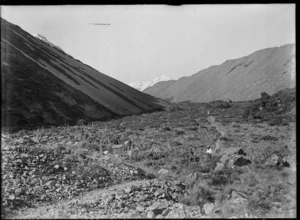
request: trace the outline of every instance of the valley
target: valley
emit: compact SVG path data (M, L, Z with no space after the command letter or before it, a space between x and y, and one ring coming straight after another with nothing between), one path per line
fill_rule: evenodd
M2 133L2 196L2 218L165 218L215 218L296 217L296 160L295 89L285 89L269 97L265 96L256 100L240 102L230 102L218 101L206 103L170 103L165 110L120 118L104 122L95 121L79 125L23 130L12 133ZM214 149L220 144L220 150L210 156L206 153L208 145Z
M170 6L160 8L143 6L116 7L86 6L17 7L1 6L5 19L1 18L1 84L2 88L1 127L1 219L102 218L296 218L296 177L296 46L294 36L294 5L261 5L220 7L210 6L183 6L169 11ZM223 60L227 61L198 71L206 65ZM72 55L90 64L83 63Z

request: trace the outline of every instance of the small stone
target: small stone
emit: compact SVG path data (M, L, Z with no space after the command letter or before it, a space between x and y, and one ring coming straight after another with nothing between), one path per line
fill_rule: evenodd
M106 155L110 152L108 151L104 151L103 154Z
M18 140L17 138L17 142L21 144L24 143L24 139L23 138L19 138Z
M19 195L23 193L24 192L23 188L18 188L15 190L15 194Z
M124 192L128 194L131 192L131 188L126 188L128 189L124 189Z
M159 190L158 192L157 190L154 194L155 197L158 197L160 194Z
M137 206L136 209L137 211L142 212L144 211L144 207L142 206Z
M36 143L39 143L39 139L36 137L32 137L31 140Z
M54 181L51 180L49 181L45 184L48 188L52 188L55 184Z
M15 197L12 193L10 196L9 194L9 199L12 200L16 199L15 198Z
M155 219L160 219L164 217L164 216L160 214L156 216Z
M235 204L243 204L247 203L247 199L241 197L237 197L235 198L231 201Z
M59 165L55 165L54 168L57 169L59 168Z
M131 140L127 141L125 141L124 145L129 146L132 144Z

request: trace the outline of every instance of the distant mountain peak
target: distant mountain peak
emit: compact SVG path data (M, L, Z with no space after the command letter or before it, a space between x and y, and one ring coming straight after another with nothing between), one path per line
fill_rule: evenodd
M154 85L159 82L164 81L168 81L172 79L165 75L161 75L163 76L156 77L154 80L150 81L143 82L137 81L129 83L128 85L138 90L142 91L149 87L153 86Z
M40 34L36 33L32 34L31 35L37 38L51 46L56 48L62 51L63 51L59 46L55 45L49 41L46 37Z

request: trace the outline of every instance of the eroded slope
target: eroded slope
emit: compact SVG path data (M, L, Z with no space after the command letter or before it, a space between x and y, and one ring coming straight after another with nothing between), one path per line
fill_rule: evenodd
M162 82L144 90L144 92L163 99L170 99L176 102L189 100L195 102L209 102L209 101L230 99L234 101L239 101L250 100L259 98L261 92L266 92L269 94L273 94L283 89L295 87L295 44L290 44L279 47L269 48L257 51L247 56L237 59L229 60L219 65L212 66L197 73L189 77L183 77L175 81Z

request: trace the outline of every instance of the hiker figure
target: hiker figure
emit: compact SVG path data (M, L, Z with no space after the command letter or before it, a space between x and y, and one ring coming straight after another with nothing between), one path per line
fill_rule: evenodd
M207 112L208 116L210 116L210 111L208 109Z
M189 154L190 162L195 162L195 158L193 149L191 147L189 150Z
M207 147L207 149L205 153L207 157L205 158L210 159L211 159L212 151L211 147L210 146L209 144Z

